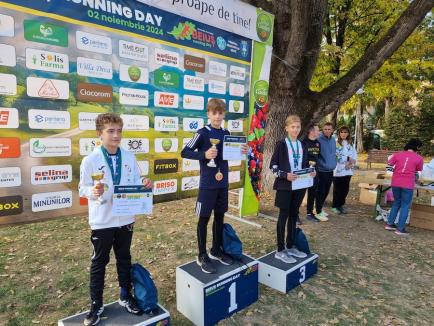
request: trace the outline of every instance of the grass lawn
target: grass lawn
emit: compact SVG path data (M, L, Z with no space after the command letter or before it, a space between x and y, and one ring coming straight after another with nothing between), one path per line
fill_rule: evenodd
M382 225L371 218L372 207L358 203L358 178L354 177L352 189L348 199L350 214L343 216L331 216L330 222L314 224L305 221L302 226L309 238L311 247L320 257L318 274L303 285L285 295L260 285L260 301L221 323L223 325L434 325L434 232L410 227L411 237L401 238L382 229ZM85 217L71 217L40 223L0 228L0 325L56 325L58 319L88 309L88 275L91 252L88 223ZM192 325L185 317L176 311L175 278L175 267L193 259L196 252L196 219L194 215L194 198L155 205L153 216L137 218L132 249L133 260L141 263L151 271L158 287L160 301L171 313L173 325ZM275 221L255 218L251 219L263 225L262 229L228 220L236 229L243 241L246 254L258 257L273 250L275 246ZM117 300L118 290L113 256L107 268L105 302ZM265 196L264 206L272 207L272 196Z

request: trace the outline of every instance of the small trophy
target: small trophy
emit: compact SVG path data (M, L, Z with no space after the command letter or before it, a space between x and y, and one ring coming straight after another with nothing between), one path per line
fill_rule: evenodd
M314 168L316 164L316 162L314 161L309 161L309 166L312 168Z
M101 183L101 181L104 177L104 171L97 171L99 172L92 173L91 176L92 179L95 183L95 185L99 183ZM100 204L102 204L106 201L102 199L102 196L99 196L97 200L97 202ZM104 183L104 189L106 189L106 185Z
M212 148L217 149L216 146L217 145L220 143L220 139L210 138L210 143L212 144ZM210 167L216 167L216 165L214 159L212 159L208 162L207 166Z

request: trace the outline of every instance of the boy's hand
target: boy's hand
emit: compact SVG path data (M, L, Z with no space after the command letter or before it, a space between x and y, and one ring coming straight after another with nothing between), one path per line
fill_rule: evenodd
M314 171L310 173L311 178L312 177L315 177L316 175L316 171Z
M210 147L205 153L206 160L207 159L212 159L216 158L217 154L218 154L218 150L216 148Z
M92 189L93 196L97 197L101 197L99 196L103 195L104 191L104 184L99 182L99 183L96 184Z
M248 152L248 148L247 144L243 144L241 147L241 153L243 154L247 154Z
M292 181L296 180L298 176L295 174L291 173L287 173L287 179L288 181Z
M153 185L151 180L147 178L143 178L142 182L143 182L144 187L148 189L152 188Z

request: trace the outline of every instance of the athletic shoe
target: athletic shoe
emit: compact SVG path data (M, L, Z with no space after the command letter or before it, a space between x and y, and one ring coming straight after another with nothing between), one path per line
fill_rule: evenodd
M315 215L318 220L322 222L328 221L328 218L324 212L323 211L320 213L318 213Z
M402 236L408 236L410 235L409 232L408 233L405 229L401 231L398 229L396 229L394 233L397 235Z
M141 313L141 312L140 308L136 305L135 299L130 295L126 298L119 298L118 302L120 306L125 307L126 309L129 313L137 315Z
M386 224L385 227L386 230L391 231L395 231L397 229L395 225L392 225Z
M300 225L302 225L303 224L299 216L298 215L296 223Z
M348 212L348 210L343 206L342 206L338 208L340 210L342 214L347 214Z
M228 266L233 264L233 259L229 256L223 252L221 250L220 253L213 255L210 251L209 258L210 258L214 260L217 260L224 265Z
M306 219L312 222L316 223L320 222L319 221L314 214L311 213L306 215Z
M100 317L102 313L104 310L104 305L100 303L98 303L94 301L95 302L92 302L90 311L86 314L86 316L84 320L84 325L86 326L90 326L97 325L100 321Z
M303 252L298 250L297 248L293 247L289 249L286 249L286 253L289 257L289 255L299 258L306 258L307 256L307 254Z
M196 262L200 267L203 272L208 274L212 274L216 273L217 270L216 269L213 265L208 255L206 254L199 257L198 257Z
M285 250L281 251L280 252L276 251L275 256L275 258L280 260L284 262L284 263L288 263L293 264L291 263L296 263L296 259L292 257L287 255Z
M342 213L339 209L340 208L332 208L332 212L337 215L343 214Z
M328 217L329 215L326 211L322 210L322 214L323 212L325 216Z

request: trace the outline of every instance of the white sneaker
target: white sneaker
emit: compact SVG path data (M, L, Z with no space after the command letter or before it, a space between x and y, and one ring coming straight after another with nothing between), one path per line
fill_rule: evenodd
M294 247L293 247L289 249L286 249L286 252L288 256L291 255L298 258L306 258L307 256L307 254L301 251Z
M315 215L317 219L321 221L321 222L325 222L329 220L324 211L323 211L320 213Z
M292 257L287 255L285 250L279 252L277 251L276 250L275 257L275 258L280 260L286 263L295 263L296 261L297 260Z

